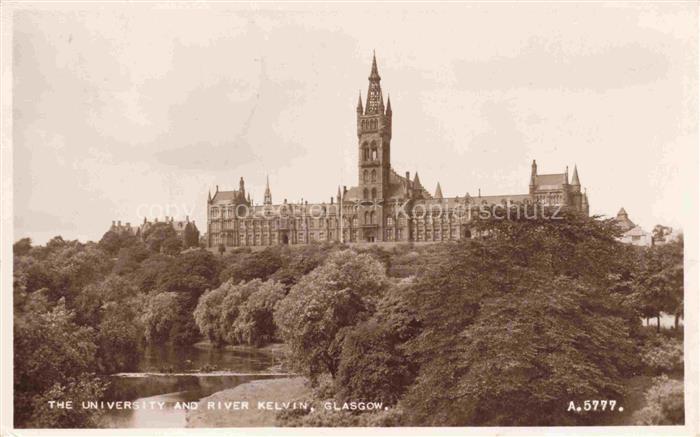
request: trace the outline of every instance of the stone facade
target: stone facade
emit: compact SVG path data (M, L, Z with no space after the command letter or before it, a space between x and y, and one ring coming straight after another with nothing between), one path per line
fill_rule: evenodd
M187 216L185 220L174 220L174 218L166 216L164 222L159 222L158 218L155 218L154 221L150 221L145 218L139 226L133 226L128 221L124 224L120 221L113 221L109 231L120 233L125 233L139 237L142 237L147 230L155 224L160 223L167 223L173 228L176 234L183 242L186 246L185 235L185 230L189 227L191 231L196 235L196 240L199 240L199 231L197 228L194 220L191 221Z
M390 98L384 103L376 59L373 57L365 106L359 96L356 111L358 150L358 185L348 188L338 188L336 195L327 202L317 204L284 202L274 205L268 180L262 205L254 205L246 192L243 177L239 182L238 190L222 191L217 186L213 196L210 191L207 201L207 222L206 245L210 248L248 247L321 242L369 243L378 242L435 242L470 238L470 215L463 212L476 206L515 203L533 203L550 207L559 206L575 210L588 215L589 207L586 192L582 192L577 167L569 181L568 167L564 173L539 175L536 162L532 163L528 192L524 194L493 196L473 196L444 197L439 182L432 196L422 185L417 172L412 178L408 171L403 176L392 169L391 162L391 147L393 114Z
M630 244L640 246L650 246L653 244L652 235L633 222L629 217L625 209L621 208L615 218L617 226L624 232L618 240L626 244Z

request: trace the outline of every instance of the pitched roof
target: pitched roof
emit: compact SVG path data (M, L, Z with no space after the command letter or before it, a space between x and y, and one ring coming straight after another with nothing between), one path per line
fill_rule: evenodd
M213 197L212 202L221 202L232 201L236 200L239 196L238 195L238 191L234 190L232 191L217 191Z
M566 177L566 173L559 174L553 174L535 175L535 185L544 186L552 186L566 184L567 182Z

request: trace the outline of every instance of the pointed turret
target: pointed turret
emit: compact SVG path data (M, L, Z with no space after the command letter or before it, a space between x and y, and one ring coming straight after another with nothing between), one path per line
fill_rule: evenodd
M211 190L208 190L208 203L211 203L212 199L211 192ZM144 217L144 224L146 219Z
M269 176L267 176L266 179L266 187L264 195L264 204L267 205L271 205L272 203L271 192L269 182Z
M537 167L537 164L535 160L533 159L531 167L531 176L529 186L529 190L531 196L534 192L536 187Z
M577 188L580 190L580 182L576 164L574 167L573 175L571 183L572 187Z
M436 188L434 197L438 199L442 199L443 197L442 191L441 188L439 181Z
M628 218L628 215L623 206L618 212L617 215L618 218Z
M381 80L381 77L379 76L376 58L376 53L373 49L373 57L371 71L369 78L369 80Z
M376 57L373 53L373 59L371 71L369 78L369 84L366 102L365 115L382 114L384 113L384 106L383 97L380 84L381 78L378 73Z
M414 186L414 188L419 188L420 184L421 186L420 182L418 172L416 172L414 178L413 182Z
M339 185L337 191L336 199L339 204L341 203L341 190Z
M357 108L356 109L358 114L362 114L363 112L363 106L361 96L361 91L359 91Z
M389 116L393 115L392 114L392 110L391 105L390 96L388 95L386 111L386 115Z
M589 215L589 204L586 190L584 188L584 191L582 199L582 209L583 213L587 216Z

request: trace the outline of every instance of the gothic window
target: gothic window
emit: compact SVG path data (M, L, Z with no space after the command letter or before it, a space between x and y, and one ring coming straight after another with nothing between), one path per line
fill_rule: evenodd
M376 160L378 159L378 155L376 147L375 149L372 149L372 153L371 158L372 160Z
M366 187L363 191L363 199L367 200L369 197L369 193L367 188Z
M366 224L370 224L369 219L369 212L365 212L364 215L364 223Z
M376 188L372 188L371 193L371 199L374 200L375 200L377 196L377 192Z
M375 214L373 210L371 213L370 211L370 222L371 224L375 224Z
M371 182L376 182L376 170L373 169L371 172Z
M368 176L368 172L369 171L365 170L363 172L363 182L366 183L367 183L369 179ZM374 169L373 172L374 174Z

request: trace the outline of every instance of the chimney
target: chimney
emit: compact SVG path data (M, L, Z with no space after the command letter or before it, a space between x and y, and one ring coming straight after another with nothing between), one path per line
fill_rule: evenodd
M118 226L122 227L121 226L121 221L118 221Z
M113 220L112 222L112 226L114 227L116 223L117 222Z
M407 171L405 173L406 180L409 181L410 181L410 173L411 172Z
M330 199L330 204L333 204L334 202L333 196L331 196Z
M189 215L186 216L186 220L189 224L190 219L189 221Z

